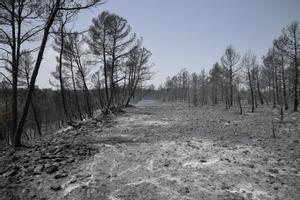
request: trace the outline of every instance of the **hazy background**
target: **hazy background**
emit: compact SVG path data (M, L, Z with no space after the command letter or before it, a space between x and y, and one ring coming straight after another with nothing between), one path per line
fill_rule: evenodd
M273 39L279 36L281 29L285 26L296 20L300 20L300 0L107 0L107 3L89 11L82 12L79 16L77 21L74 25L74 30L82 31L88 29L91 23L92 18L95 17L105 10L115 13L127 19L133 30L140 37L144 37L144 46L152 52L152 60L155 64L153 69L156 73L154 79L149 82L157 86L168 76L175 75L180 69L185 68L192 72L199 72L203 69L209 70L214 62L218 61L225 50L227 45L232 44L241 54L247 50L251 50L257 54L259 59L271 47ZM55 70L56 62L55 57L57 54L52 50L52 46L49 42L45 54L37 81L37 83L41 88L50 87L49 80L51 76L50 72Z

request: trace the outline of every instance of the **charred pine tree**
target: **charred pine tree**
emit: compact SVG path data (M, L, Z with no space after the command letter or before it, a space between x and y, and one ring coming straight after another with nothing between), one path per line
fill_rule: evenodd
M226 78L228 82L229 90L229 98L228 96L229 102L229 107L232 107L233 105L233 96L234 86L233 82L235 74L239 69L237 66L238 63L240 59L240 56L236 51L233 46L228 46L225 51L224 55L221 58L221 62L224 69L224 71L226 74Z
M264 100L263 95L261 91L261 87L260 80L261 80L260 78L261 68L259 66L258 64L255 70L256 86L258 95L261 105L264 105Z
M126 19L114 14L108 12L104 12L97 17L93 19L93 25L89 28L89 33L86 40L87 40L89 47L94 55L100 60L103 65L103 71L106 99L106 103L105 107L108 109L115 106L115 101L118 96L116 93L118 88L118 83L124 79L124 77L119 77L120 69L122 65L122 60L126 58L130 51L132 45L135 40L135 34L131 34L131 28Z
M27 117L31 99L34 89L37 76L39 72L40 67L50 32L52 26L56 20L58 15L62 12L67 11L72 11L77 12L83 9L87 9L100 3L102 3L101 0L95 0L87 1L84 3L78 0L69 0L65 1L57 0L50 1L46 0L42 4L38 1L31 1L25 4L34 8L36 12L32 13L38 13L38 17L43 21L40 26L40 32L42 32L41 41L38 50L36 60L32 74L29 87L26 96L24 106L22 110L22 114L14 135L15 137L14 143L15 147L21 147L21 138L25 122ZM36 18L31 18L32 20L36 20ZM27 34L31 36L33 34Z
M110 14L109 12L104 12L96 18L92 19L92 24L89 29L88 35L86 38L86 40L89 46L89 48L96 58L97 62L103 64L99 67L99 71L103 71L104 80L105 100L105 105L106 107L108 103L110 98L109 89L108 77L109 75L107 62L108 52L109 39L108 34L108 28L107 19ZM102 70L100 69L103 68Z
M293 22L287 27L282 31L282 35L274 42L274 46L280 50L281 52L285 54L294 67L294 82L293 86L294 104L293 108L294 112L297 112L299 103L298 98L298 93L299 69L298 71L299 60L300 42L299 44L300 36L300 30L299 23L297 22Z
M285 66L288 60L287 53L283 50L285 45L285 42L283 37L279 37L279 38L274 40L273 43L274 48L276 51L276 56L278 57L278 61L281 68L282 89L283 91L283 98L285 110L288 110L289 108L288 102L287 95L286 83Z
M90 67L89 69L87 58L85 58L86 54L78 47L81 46L84 41L81 39L80 38L79 34L72 34L73 40L72 39L73 43L72 46L74 50L73 55L74 56L74 60L77 66L77 72L76 72L78 83L82 88L84 92L84 95L86 103L87 109L87 113L89 117L92 117L93 113L92 108L92 104L90 98L90 93L87 82L87 76L88 76L90 72Z
M30 82L30 78L32 73L34 61L30 53L30 52L26 51L22 51L22 57L20 58L19 75L19 81L21 85L25 85L28 89ZM30 103L33 114L34 119L37 129L39 136L43 135L42 134L41 130L41 126L39 120L36 107L34 103L33 99L31 99Z
M193 73L191 74L192 78L192 102L194 106L197 106L198 104L198 77L196 73Z
M75 102L77 110L80 120L83 120L83 115L81 109L81 107L79 101L79 96L76 84L76 79L74 71L74 51L73 46L74 40L73 42L74 37L72 37L72 33L68 33L65 44L65 48L64 55L65 61L64 65L69 69L70 73L70 78L72 83L71 83L75 97Z
M19 120L19 116L18 115L19 111L18 104L19 106L18 97L18 80L20 59L23 46L34 40L36 36L38 36L42 29L41 25L37 23L33 21L41 15L37 12L41 7L36 0L31 1L17 0L3 0L0 4L0 11L1 15L0 20L0 52L5 53L0 56L0 61L4 63L6 67L7 71L11 76L12 91L11 100L11 113L12 111L11 120L12 120L11 127L11 139L10 144L17 146L19 145L19 134L16 133Z
M254 73L254 69L257 64L256 63L256 56L254 56L251 52L247 52L244 56L242 60L242 65L246 71L248 81L248 85L250 90L251 102L251 112L254 112L255 108L254 85L253 75Z
M222 69L218 62L216 62L213 66L209 73L209 82L211 90L211 100L214 105L218 104L218 100L221 92L222 93L223 93L222 86Z
M52 48L60 54L56 57L58 63L57 70L57 74L59 82L63 108L65 116L67 121L70 122L72 121L70 114L68 110L66 98L65 85L66 79L63 75L63 67L64 69L63 62L65 50L66 36L66 26L71 20L74 14L71 12L67 12L63 14L62 14L59 19L59 27L55 30L54 28L53 32L55 33L54 47Z
M149 51L145 48L138 45L138 46L134 48L130 51L129 56L127 63L127 67L129 71L128 82L128 95L125 103L125 107L129 105L130 101L134 96L137 88L139 84L140 84L144 81L148 80L151 78L151 74L150 69L149 60L151 56L151 52Z

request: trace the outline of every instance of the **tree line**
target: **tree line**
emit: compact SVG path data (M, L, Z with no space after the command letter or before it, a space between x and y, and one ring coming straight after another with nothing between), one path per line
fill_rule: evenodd
M199 73L190 73L185 69L181 70L177 75L170 77L161 85L159 89L161 97L164 101L182 101L191 103L195 105L217 104L221 103L225 104L227 109L236 106L243 112L243 100L246 100L250 105L251 111L254 112L258 105L272 105L273 108L279 107L281 111L290 109L296 112L298 112L300 92L299 71L300 49L300 31L299 22L295 21L283 29L281 35L273 41L273 45L262 58L261 63L253 52L248 51L243 55L237 52L232 45L228 46L218 62L214 64L207 74L204 70Z
M137 38L136 34L131 32L131 27L126 19L116 14L105 11L93 19L89 29L81 32L72 29L72 25L81 10L89 9L103 4L103 0L90 0L86 1L76 0L47 0L42 2L35 0L5 0L0 2L0 59L1 63L0 80L1 84L0 107L1 134L2 138L6 138L9 144L18 147L22 145L22 139L28 137L27 131L35 129L40 136L51 122L63 121L70 125L75 126L75 121L84 119L88 117L92 117L95 110L100 109L105 113L113 112L122 106L127 106L142 86L143 82L150 79L152 75L150 62L151 52L144 47L141 38ZM45 50L49 41L53 41L52 47L57 54L56 58L57 64L55 70L51 73L52 77L49 83L57 90L45 89L37 89L36 81L42 62Z

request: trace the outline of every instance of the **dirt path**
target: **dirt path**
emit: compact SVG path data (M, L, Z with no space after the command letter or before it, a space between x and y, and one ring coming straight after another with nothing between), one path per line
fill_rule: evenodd
M27 179L36 193L30 194L30 190L24 189L23 197L27 195L30 199L34 199L107 200L183 200L254 199L258 200L265 199L300 199L300 148L299 115L291 114L286 118L286 122L276 128L277 139L272 139L271 122L275 116L272 110L266 109L260 110L256 113L247 113L241 116L233 111L226 111L220 107L191 107L181 104L161 104L154 102L143 102L119 116L114 117L112 122L105 124L93 121L87 122L78 130L70 130L62 134L70 140L70 135L81 135L76 141L90 146L98 152L91 157L78 162L71 160L70 164L62 165L62 161L58 163L59 171L48 174L44 172L35 173ZM80 153L85 155L87 151L76 148L76 143L52 150L62 157L65 151L71 155ZM54 135L55 140L69 142ZM51 158L56 162L57 158ZM69 150L65 148L73 148Z
M271 139L269 128L270 113L262 112L240 116L234 113L226 112L212 107L202 108L195 108L179 105L161 105L153 103L137 104L138 108L130 108L127 113L116 118L112 126L93 130L99 149L99 153L73 171L71 176L64 180L63 189L54 195L52 199L82 199L143 200L166 199L170 200L219 199L300 199L300 190L299 165L300 161L299 146L299 130L295 129L294 124L287 125L289 132L282 128L278 139ZM284 133L290 139L285 139Z

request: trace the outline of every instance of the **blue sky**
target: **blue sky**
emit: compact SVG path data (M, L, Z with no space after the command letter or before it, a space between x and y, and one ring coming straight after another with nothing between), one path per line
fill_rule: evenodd
M205 68L207 72L215 62L218 61L228 45L231 44L241 53L251 50L256 53L259 59L265 53L272 44L273 39L279 36L282 28L296 20L300 21L300 0L107 0L107 3L89 11L82 12L78 17L77 21L74 25L74 29L79 30L84 30L88 28L91 23L92 18L96 16L105 10L115 13L127 19L133 30L139 37L143 37L144 41L144 46L152 52L152 62L156 63L153 69L156 73L155 77L150 82L157 86L164 81L167 76L173 76L184 67L191 72L199 72ZM42 87L49 87L50 72L54 70L56 64L55 57L56 53L52 51L51 44L45 53L38 80L38 84Z

